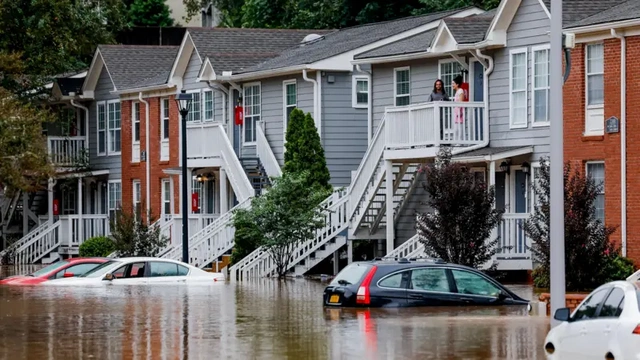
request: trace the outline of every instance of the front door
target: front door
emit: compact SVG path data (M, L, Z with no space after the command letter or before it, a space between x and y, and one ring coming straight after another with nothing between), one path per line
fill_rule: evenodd
M515 213L528 213L528 201L527 190L528 192L527 175L521 170L514 170L514 172L512 173L514 181L513 186L513 202L515 207L514 210Z

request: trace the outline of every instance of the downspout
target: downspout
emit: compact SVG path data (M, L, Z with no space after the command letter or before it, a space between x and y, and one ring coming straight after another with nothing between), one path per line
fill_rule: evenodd
M313 84L314 100L313 110L314 114L314 119L317 126L319 121L318 112L318 103L317 101L318 97L317 92L318 94L318 85L317 81L308 77L307 70L303 69L302 73L303 77L304 80ZM320 131L320 129L317 130Z
M146 197L147 223L151 222L150 221L151 211L150 202L151 204L150 197L150 146L150 115L149 104L142 96L142 92L140 92L138 97L139 101L145 104L145 149L146 157L145 155L146 175Z
M611 29L611 35L621 40L621 68L620 72L621 80L621 106L620 113L621 155L621 234L621 248L622 256L627 257L627 203L626 195L627 191L626 176L626 39L624 35L618 33L615 29Z
M368 147L371 143L373 130L373 123L372 90L371 92L372 86L372 71L362 70L360 64L356 64L356 71L366 74L368 83L368 102L367 106L368 118L368 129L367 133L368 143Z
M494 68L494 61L492 57L484 54L482 52L480 49L476 49L476 55L480 58L484 59L488 62L488 66L484 72L484 81L483 88L484 100L483 121L487 120L487 126L483 126L483 140L480 144L472 146L454 150L452 152L453 156L454 155L471 151L478 149L483 148L489 145L489 99L489 75L493 72Z
M321 144L323 144L322 131L322 76L321 71L316 71L317 91L317 107L318 111L317 120L316 119L318 133L321 140Z

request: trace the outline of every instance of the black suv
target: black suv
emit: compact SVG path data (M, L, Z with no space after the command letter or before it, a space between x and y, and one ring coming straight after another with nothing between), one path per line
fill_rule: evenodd
M324 290L323 301L325 306L358 307L398 307L421 306L493 305L529 305L529 301L523 299L484 273L475 269L434 259L377 258L372 261L352 263L340 272Z

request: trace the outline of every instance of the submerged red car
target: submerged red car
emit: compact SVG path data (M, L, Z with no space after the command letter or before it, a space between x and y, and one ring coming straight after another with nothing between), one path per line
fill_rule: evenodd
M108 261L108 258L69 258L51 264L31 274L25 275L19 275L13 276L0 280L0 285L34 285L39 284L48 280L59 279L67 277L72 277L81 275L91 270L99 265Z

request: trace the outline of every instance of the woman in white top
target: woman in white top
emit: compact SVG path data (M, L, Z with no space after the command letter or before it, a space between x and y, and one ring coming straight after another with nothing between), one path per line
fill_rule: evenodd
M466 136L464 134L464 107L456 107L453 109L454 125L454 140L465 140ZM462 76L458 75L453 79L452 84L452 88L455 95L453 101L458 102L462 102L467 100L465 91L461 87L463 80Z

